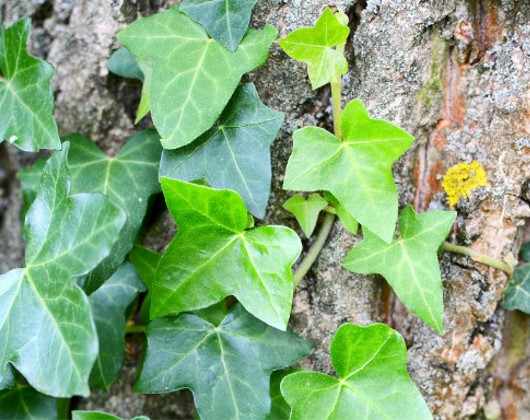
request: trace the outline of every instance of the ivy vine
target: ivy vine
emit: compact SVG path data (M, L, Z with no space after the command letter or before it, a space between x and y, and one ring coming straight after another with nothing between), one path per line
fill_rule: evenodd
M57 150L20 173L24 199L25 266L0 275L0 418L30 418L117 419L112 414L69 410L71 396L88 396L92 387L108 390L119 374L123 362L125 334L146 334L146 352L134 390L144 393L170 393L185 388L191 389L200 419L235 418L341 418L429 419L432 415L406 370L406 346L400 334L382 323L366 326L347 324L338 327L331 346L331 359L337 376L288 368L309 354L312 345L288 329L293 295L323 248L337 218L346 230L357 235L361 225L363 240L344 258L344 268L357 273L383 275L401 301L434 330L443 335L443 292L438 257L440 250L457 252L506 272L511 279L514 267L461 246L444 242L457 215L455 211L415 212L411 205L400 208L391 166L413 145L414 137L388 121L372 119L359 98L342 107L341 77L349 71L344 52L349 32L347 15L326 8L314 27L298 29L278 42L289 56L306 65L313 89L330 83L335 132L308 126L293 133L294 148L286 169L284 189L312 195L294 194L283 206L296 217L306 237L311 237L321 219L318 233L293 274L291 270L302 252L302 243L295 231L283 226L255 225L254 217L263 219L270 192L271 174L270 149L285 115L262 104L253 83L240 84L242 76L264 64L278 31L268 24L263 30L247 29L256 0L203 1L185 0L182 5L132 23L116 36L124 48L117 50L106 65L113 73L143 82L137 122L150 112L156 130L144 130L133 136L116 156L108 157L91 140L77 133L60 140L53 114L52 65L29 55L26 48L31 20L22 18L0 34L0 138L25 151ZM141 231L152 196L161 192L179 230L163 254L141 247ZM503 303L509 309L530 310L530 267L526 264L516 270ZM444 182L451 186L451 205L487 181L476 162L469 166L481 177L457 189L470 175L455 169Z

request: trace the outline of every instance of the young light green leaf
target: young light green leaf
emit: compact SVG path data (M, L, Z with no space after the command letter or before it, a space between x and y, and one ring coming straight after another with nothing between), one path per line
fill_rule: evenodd
M246 312L240 305L236 303L218 326L192 314L183 314L175 318L157 319L148 326L147 335L148 344L145 361L135 390L144 393L166 393L188 388L192 390L197 410L202 420L215 419L262 419L269 413L271 406L269 391L269 378L272 371L288 367L309 353L311 346L305 341L289 331L282 332L259 321Z
M150 102L153 121L161 135L164 148L173 149L189 144L213 125L219 116L237 87L243 74L253 70L265 62L268 56L268 49L278 33L270 24L262 31L249 30L236 51L232 53L208 36L204 29L185 15L175 6L167 11L136 21L118 34L118 40L138 58L149 59L152 66L152 79L150 93Z
M220 189L233 189L241 195L249 211L259 218L263 218L270 192L271 176L270 147L276 136L284 118L284 114L273 110L262 104L253 83L240 85L221 117L218 124L191 144L185 147L172 151L164 150L160 168L160 175L185 181L206 178L212 187Z
M335 47L344 45L350 32L348 27L342 23L330 9L326 8L321 16L318 20L313 28L302 28L290 33L287 37L283 38L278 41L283 50L291 57L296 60L307 64L309 77L314 90L345 74L348 72L348 64L342 52L337 50Z
M126 213L101 194L84 194L70 195L69 187L70 181L67 165L68 143L63 143L63 150L54 154L48 161L43 172L39 191L26 216L24 232L26 241L26 267L12 270L0 277L0 382L10 362L38 391L57 397L89 394L88 378L97 354L97 337L87 297L72 280L86 274L96 267L100 261L108 255L126 220Z
M126 310L136 297L138 293L144 291L145 289L133 266L127 262L118 269L114 275L89 297L91 307L99 341L99 353L90 376L90 385L107 391L110 386L116 379L122 367L124 353L125 337Z
M363 230L365 239L345 257L344 267L353 272L364 274L380 274L386 279L402 302L414 313L439 333L443 334L442 318L443 314L443 292L437 252L447 236L456 217L456 211L432 211L416 214L411 206L406 206L399 216L399 237L394 237L389 245L367 229Z
M291 267L301 253L301 241L294 231L282 226L266 226L245 230L247 223L247 212L243 201L235 192L228 190L218 190L162 177L162 187L168 207L179 228L177 234L163 256L151 285L151 317L155 318L208 307L230 295L235 296L249 312L264 322L283 330L287 327L292 302L293 290Z
M282 207L294 215L299 223L303 231L308 238L311 236L316 226L320 212L328 206L328 202L318 194L313 194L306 200L300 194L296 194L285 202Z
M54 104L53 93L51 87L51 80L55 72L52 66L47 62L29 55L27 51L27 44L31 23L30 18L23 18L4 30L0 33L0 143L6 140L25 151L37 151L41 149L60 149L61 145L57 127L53 114Z
M0 420L6 420L53 419L57 418L57 404L55 398L39 393L30 387L17 384L13 389L0 392Z
M419 420L433 419L420 393L406 371L406 345L399 333L384 324L376 324L366 327L361 327L351 324L344 324L338 330L331 344L331 360L340 379L317 372L299 372L289 375L282 380L281 389L283 395L292 408L290 419L311 419L362 420L366 419Z
M528 314L530 314L530 264L526 264L514 269L513 278L507 284L502 305L505 309L512 310L519 310Z
M326 190L331 192L345 208L348 213L360 223L385 241L390 242L394 233L398 207L398 196L392 173L392 165L411 145L414 138L404 131L388 122L381 120L374 120L370 118L361 100L354 100L348 104L343 114L341 124L344 137L344 142L324 129L313 127L307 127L294 132L294 148L287 167L284 185L285 190L312 191Z
M252 9L258 0L183 0L180 10L199 23L205 28L209 35L232 52L236 50L246 32L249 25Z
M358 223L356 219L350 214L342 204L338 204L335 208L339 220L344 228L349 232L353 234L357 234L358 230Z
M87 411L73 410L72 413L72 420L125 420L121 418L114 415L99 411ZM145 416L136 416L130 420L149 420L149 418Z

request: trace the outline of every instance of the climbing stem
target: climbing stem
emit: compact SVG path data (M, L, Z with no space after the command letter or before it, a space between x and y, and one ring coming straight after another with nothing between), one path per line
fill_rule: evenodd
M335 215L331 213L326 213L324 220L320 228L315 241L310 248L307 254L293 275L293 284L295 289L305 276L315 262L324 246L327 239L331 231L335 219Z
M511 278L513 274L513 267L506 263L502 261L496 260L488 256L466 247L452 244L448 242L444 242L443 246L443 250L468 256L475 261L506 272L509 276Z
M128 334L141 334L145 333L145 326L143 325L126 325L125 329L125 333Z

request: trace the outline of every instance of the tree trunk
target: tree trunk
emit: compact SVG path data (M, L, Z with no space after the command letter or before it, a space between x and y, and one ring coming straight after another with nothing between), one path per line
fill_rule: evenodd
M449 240L499 259L518 254L529 212L530 148L530 0L385 0L359 1L337 0L335 5L349 13L352 33L346 49L351 69L343 86L346 99L361 98L373 117L388 119L413 134L417 142L394 167L402 206L413 202L417 211L448 208L439 179L451 165L474 159L484 164L490 184L457 207L458 218ZM296 292L291 326L314 344L316 349L302 366L330 372L329 345L337 327L346 321L362 324L385 322L403 334L409 347L409 371L437 418L530 418L529 318L523 314L505 312L499 307L507 279L503 273L458 256L444 254L441 260L445 307L444 325L446 333L442 338L402 306L383 280L349 273L341 267L343 257L360 238L346 233L337 223L316 265ZM117 45L115 33L138 17L149 15L179 1L147 0L0 0L0 21L9 24L22 16L33 15L32 52L55 65L56 116L61 133L83 132L109 153L115 153L134 130L134 114L139 98L140 86L108 74L104 64ZM248 77L255 82L265 104L288 114L280 136L273 146L273 189L266 222L296 226L294 220L280 207L290 194L280 189L294 129L311 124L332 128L328 87L312 92L304 67L289 59L275 43L268 64ZM142 343L131 340L124 373L108 394L95 391L90 399L76 401L77 407L103 409L124 417L143 414L156 418L192 418L192 401L189 392L152 397L132 393L131 388ZM23 249L20 218L21 192L15 172L35 160L35 155L23 153L4 143L0 147L0 272L22 265ZM282 36L299 27L312 25L324 7L321 0L260 0L254 11L253 26L275 25ZM148 244L162 250L171 237L170 218L162 214L148 233Z

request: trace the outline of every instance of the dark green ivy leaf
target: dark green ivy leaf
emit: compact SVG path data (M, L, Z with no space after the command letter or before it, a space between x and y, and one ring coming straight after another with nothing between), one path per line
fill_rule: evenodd
M6 420L53 419L57 418L57 403L55 398L40 393L28 386L17 385L12 389L0 392L0 420Z
M167 393L187 388L192 390L199 415L203 420L214 419L263 419L270 411L269 380L271 371L288 367L309 353L311 348L309 344L289 331L282 332L263 323L253 317L243 309L241 305L235 304L221 323L217 326L195 315L183 314L175 318L157 319L148 326L147 335L148 345L145 361L135 389L140 392L149 393Z
M209 35L231 51L235 51L246 32L249 24L252 10L258 0L183 0L180 10L199 23L205 28Z
M406 367L406 346L402 337L394 330L383 324L375 324L364 328L351 324L344 324L338 330L331 344L331 360L339 378L316 372L299 372L289 375L282 380L281 387L282 393L292 409L290 418L294 420L309 419L362 420L377 419L400 420L422 420L433 419L422 396L409 376Z
M136 79L143 82L144 80L144 75L134 55L130 51L125 48L119 48L111 55L106 64L107 69L111 72L123 78Z
M31 23L30 18L25 18L18 21L8 28L3 29L0 35L0 143L6 140L25 151L37 151L41 149L60 149L61 145L55 120L53 116L54 102L53 93L51 87L51 80L55 72L52 66L47 62L29 55L27 51L27 44Z
M513 277L507 284L504 296L503 305L504 308L510 310L519 310L528 314L530 314L530 264L526 264L519 267L514 270Z
M38 391L57 397L89 394L88 378L97 354L97 338L88 300L82 290L73 283L72 279L85 275L97 266L100 261L108 255L126 220L126 213L101 194L84 194L70 195L70 179L67 167L69 143L63 143L63 150L54 154L48 161L44 169L38 194L26 215L24 232L26 241L26 267L12 270L0 277L0 383L10 362Z
M530 262L530 242L526 242L528 243L523 244L520 251L520 256L524 261L529 262Z
M266 420L288 420L290 416L291 409L289 405L285 400L281 392L280 385L283 378L290 374L300 371L300 369L292 369L276 371L272 373L271 378L270 386L271 404L271 411Z
M158 179L158 171L161 149L156 131L152 130L145 130L133 136L115 157L110 157L103 153L94 142L78 133L65 138L71 142L68 163L71 175L71 193L98 192L105 194L116 205L124 209L127 214L127 222L109 256L93 271L89 274L85 287L86 292L90 294L116 271L133 245L145 215L150 196L160 191ZM40 168L44 162L38 161L34 166L23 171L20 176L23 186L25 205L34 195L40 179Z
M173 149L187 145L213 126L238 86L242 75L262 65L268 57L268 50L277 35L276 29L269 25L262 31L249 30L236 51L232 53L216 41L209 37L204 28L186 16L175 6L167 11L136 21L118 34L118 40L138 58L149 60L152 70L150 94L150 104L153 121L161 136L164 148Z
M145 289L133 266L126 262L118 269L114 275L89 297L91 307L99 341L99 352L90 377L90 385L97 388L108 390L110 386L116 379L122 367L124 352L125 338L126 310L136 297L138 293L144 291Z
M231 190L218 190L162 177L162 186L168 207L179 228L177 234L163 256L151 285L151 318L155 318L208 307L230 295L235 296L250 313L270 325L283 330L287 327L292 302L293 290L291 267L301 253L301 241L294 231L283 226L264 226L247 230L247 212L241 197Z
M263 218L270 192L271 176L270 147L276 136L284 118L284 114L273 110L262 104L253 83L241 85L223 112L217 125L188 146L171 151L164 150L160 167L160 175L185 181L191 181L202 178L206 179L212 187L220 189L233 189L241 195L249 211L259 218Z

